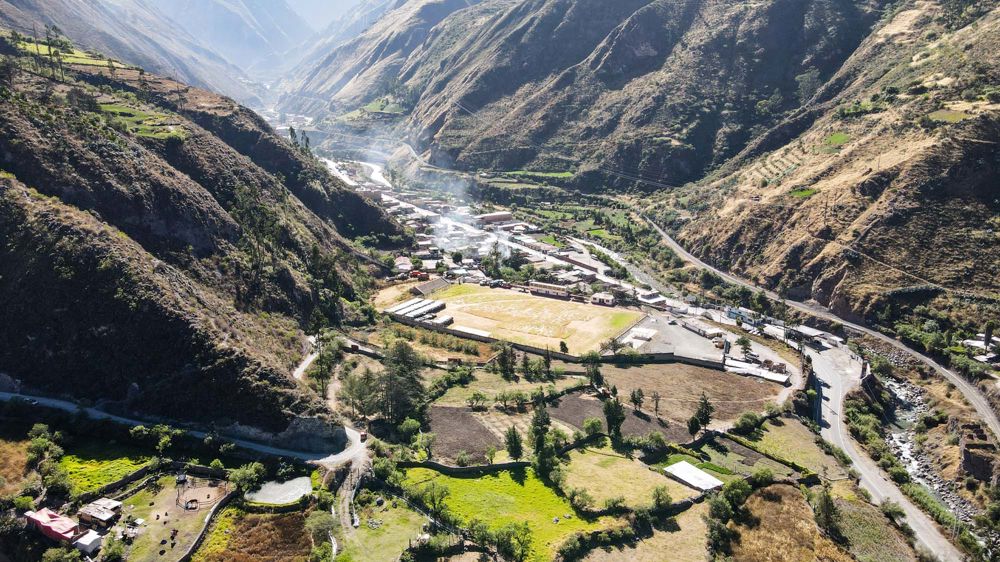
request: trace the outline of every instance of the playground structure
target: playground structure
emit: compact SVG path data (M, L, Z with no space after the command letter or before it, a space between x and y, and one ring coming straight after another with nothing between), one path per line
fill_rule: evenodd
M199 477L186 474L177 476L175 505L187 511L196 511L211 508L227 495L229 488L228 482L220 479Z

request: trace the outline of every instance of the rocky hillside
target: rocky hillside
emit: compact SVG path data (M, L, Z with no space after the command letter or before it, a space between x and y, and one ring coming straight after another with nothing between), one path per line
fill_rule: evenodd
M374 264L350 239L361 237L382 244L398 243L404 233L380 211L342 185L304 150L277 136L259 117L229 99L133 68L64 64L62 70L19 57L20 68L5 67L0 79L0 212L0 299L0 370L44 391L107 402L109 408L232 427L238 424L277 435L304 416L330 419L331 413L289 376L304 347L303 329L365 320L364 294ZM9 38L0 38L1 47L12 54Z
M399 76L409 116L397 127L436 163L463 168L530 169L577 172L576 184L593 189L611 185L632 185L627 176L653 177L658 184L678 184L697 179L732 156L786 112L796 109L849 57L877 20L882 2L769 0L749 3L660 0L488 0L454 11L423 35L409 32L414 25L406 13L451 7L444 1L411 0L387 15L357 40L336 48L300 77L288 97L288 108L318 112L322 106L300 100L327 99L334 118L390 91L374 87L381 75Z
M212 49L202 36L194 36L146 0L118 0L114 2L69 0L0 0L0 26L28 35L36 33L38 37L45 37L44 26L53 25L84 49L92 49L164 76L171 76L186 83L224 93L244 103L259 103L259 88L250 83L243 70Z
M995 2L921 1L901 3L806 106L751 143L738 157L703 184L663 195L662 219L677 226L684 245L715 263L798 298L813 298L840 313L891 326L894 318L923 305L943 328L953 324L969 330L999 315L1000 223L1000 59L1000 10Z

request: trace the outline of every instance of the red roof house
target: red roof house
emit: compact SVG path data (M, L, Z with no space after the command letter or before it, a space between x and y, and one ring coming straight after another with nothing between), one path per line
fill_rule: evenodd
M55 541L71 541L74 536L79 532L78 524L73 520L58 514L46 508L33 512L28 512L26 515L29 525L34 527L47 537Z

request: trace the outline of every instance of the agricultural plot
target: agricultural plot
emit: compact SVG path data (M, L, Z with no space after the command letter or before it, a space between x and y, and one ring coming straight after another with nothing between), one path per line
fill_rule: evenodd
M550 383L529 382L523 379L515 381L506 381L498 374L483 370L475 372L475 380L465 386L456 386L451 388L435 402L436 405L447 406L465 406L474 393L479 392L484 394L489 398L488 406L492 406L494 398L503 391L514 392L520 391L529 393L540 387L546 388L553 385L558 391L573 387L582 383L585 379L574 377L561 377Z
M432 295L433 299L443 301L447 304L446 314L454 317L456 328L465 327L486 332L495 338L537 347L558 350L564 341L574 355L598 349L601 342L616 336L643 317L641 312L603 307L536 296L509 290L496 289L466 284L451 286Z
M17 492L20 488L28 472L28 458L27 451L29 442L26 438L27 431L16 431L11 427L4 427L0 435L0 497Z
M234 507L228 507L217 515L205 541L192 558L193 562L221 562L251 560L266 560L270 562L297 562L308 559L312 549L311 539L304 526L306 515L303 511L280 514L255 514L246 512Z
M338 562L395 562L399 557L401 552L409 546L411 540L421 533L424 525L427 521L425 517L410 509L403 503L391 499L380 507L373 504L361 508L358 514L361 525L356 529L339 529L338 534L338 542L342 549L337 558Z
M129 132L138 136L160 139L164 139L174 137L179 138L183 137L183 130L179 125L172 123L172 119L167 115L143 110L119 104L100 104L101 111L108 115L112 121L125 129Z
M850 501L838 499L836 503L841 514L840 529L847 541L850 553L860 562L914 562L916 558L914 551L903 535L893 527L878 508L862 501Z
M563 466L563 471L566 476L566 487L584 489L592 496L598 506L603 505L606 500L617 497L623 498L628 506L635 508L650 506L652 502L653 491L659 486L664 486L669 490L671 498L675 501L695 496L697 492L662 474L637 460L623 455L606 447L577 449L567 455L569 463Z
M543 483L531 469L499 472L477 476L451 477L423 467L406 470L406 479L409 484L420 486L435 482L444 486L450 491L445 503L451 511L466 521L474 518L484 521L493 529L512 523L527 522L533 533L532 555L529 560L538 561L551 560L560 544L572 534L603 528L614 519L607 518L591 520L581 518L574 510L568 501Z
M117 481L129 474L138 470L151 461L152 457L136 449L106 443L92 442L85 442L70 447L59 461L60 467L66 471L70 484L71 492L74 496L97 489Z
M455 407L433 406L429 412L431 430L436 436L433 451L434 457L439 460L455 461L463 453L468 456L472 464L485 464L485 452L491 446L501 450L503 446L498 437L479 421L467 407Z
M583 424L586 419L593 417L604 420L603 402L590 395L582 393L573 393L563 397L556 403L549 406L549 411L552 418L562 422L577 430L583 430ZM662 433L668 441L677 442L688 442L691 437L686 428L686 424L664 420L657 420L645 414L633 412L632 407L626 407L626 419L622 426L622 433L627 436L645 436L654 431Z
M785 560L822 560L830 562L849 562L852 558L840 549L829 539L822 535L816 525L811 507L806 502L798 488L787 485L773 485L754 493L747 501L745 506L749 513L748 521L753 521L752 527L730 523L730 527L739 532L739 538L732 542L733 559L749 562L759 562Z
M708 512L707 503L702 501L676 516L674 523L655 530L652 537L643 540L634 545L617 548L608 547L595 550L584 559L585 562L618 562L625 560L632 562L663 562L665 553L669 553L669 560L694 562L707 561L709 557L706 548L707 526L704 519Z
M795 461L816 473L833 480L841 479L847 476L846 472L835 459L825 453L816 443L816 435L798 420L789 418L779 418L768 422L763 425L764 432L756 441L756 445L763 451L790 460Z
M700 450L708 457L709 467L715 466L736 475L749 475L760 469L768 469L778 478L794 476L794 470L734 441L720 437L707 442Z
M645 397L643 409L652 414L654 408L651 397L655 391L661 395L660 415L671 420L685 423L694 413L703 391L715 408L714 418L719 421L733 421L746 411L763 411L781 392L782 386L764 380L706 368L677 363L626 367L601 367L607 384L617 386L620 396L628 397L633 389L642 389Z
M208 480L186 488L179 488L174 477L164 477L124 501L123 516L146 520L129 549L129 558L133 560L160 560L169 561L178 560L194 542L204 523L208 509L223 497L226 488L213 485ZM197 499L199 503L198 509L184 509L184 503L191 499Z
M71 65L96 66L102 66L107 67L110 63L108 59L74 48L70 50L60 49L54 47L50 50L53 54L58 51L64 64ZM31 41L20 41L17 46L24 54L31 55L36 55L48 58L50 51L49 47L44 44ZM111 61L110 64L117 69L122 69L129 68L128 66L116 61Z

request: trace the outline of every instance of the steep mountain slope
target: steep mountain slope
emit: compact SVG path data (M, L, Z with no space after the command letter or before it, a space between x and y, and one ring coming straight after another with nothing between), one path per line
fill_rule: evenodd
M315 30L284 0L148 0L191 35L200 38L204 43L250 75L262 79L273 79L276 72L291 66L287 59L297 60L295 52L284 55L287 51L309 39Z
M369 258L346 238L364 236L380 241L403 235L400 229L376 208L346 188L310 156L278 136L256 115L226 98L134 69L109 70L106 66L67 66L65 75L21 61L24 67L0 83L0 233L0 250L0 370L42 390L108 402L109 408L212 424L224 429L280 439L287 445L314 446L314 438L337 437L333 426L307 419L336 421L323 404L289 377L303 347L302 327L363 320L362 296L369 280Z
M331 32L322 34L330 38L315 47L302 63L287 76L282 87L283 94L280 107L284 111L298 113L322 113L332 106L335 111L354 107L391 89L400 69L408 57L427 38L433 27L454 12L475 4L477 0L377 0L373 3L360 5L349 19L332 24ZM350 34L360 28L365 30L355 37ZM375 18L370 28L363 24Z
M400 68L402 85L419 95L402 130L411 133L419 149L429 150L437 163L465 168L489 167L511 169L529 167L553 170L579 169L577 183L590 187L631 183L614 174L593 172L598 166L656 178L662 183L675 184L700 178L704 172L735 154L751 139L753 130L772 125L783 112L799 107L806 95L798 95L800 82L808 89L833 74L864 38L875 21L882 2L768 0L750 3L661 0L489 0L453 13L434 28L425 41L400 63L398 50L374 60L358 53L388 53L368 46L383 44L400 31L390 16L423 4L413 1L386 16L365 35L369 42L344 45L318 64L295 94L330 99L335 113L383 94L368 76ZM343 70L342 60L364 61L364 70ZM382 41L370 40L377 32Z
M903 4L858 50L806 108L756 140L744 153L704 184L664 196L661 218L679 227L679 236L690 249L719 265L799 298L813 298L839 312L892 328L893 319L920 306L944 325L972 329L987 319L1000 317L1000 284L995 273L1000 269L1000 184L1000 62L995 55L1000 45L1000 10L995 2L935 2L924 0Z
M55 25L67 36L85 49L92 49L159 74L174 77L187 83L226 94L244 103L259 103L258 94L241 70L144 0L115 0L111 1L77 0L0 0L0 25L29 35L35 31L43 38L45 25Z

